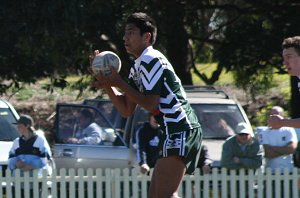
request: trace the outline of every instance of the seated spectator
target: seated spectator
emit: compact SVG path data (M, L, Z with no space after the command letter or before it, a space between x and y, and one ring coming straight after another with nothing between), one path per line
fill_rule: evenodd
M149 122L145 122L138 130L136 134L137 148L137 159L139 163L140 167L140 172L143 174L147 174L145 173L149 172L150 168L153 168L159 155L158 154L159 149L158 147L159 141L159 137L162 132L157 122L152 114L149 114Z
M260 128L258 136L261 144L263 145L265 153L265 168L270 168L274 174L276 168L279 168L282 173L286 167L291 173L294 167L293 162L293 154L296 150L298 142L296 133L294 128L288 127L275 128L263 127L265 128ZM273 106L269 113L269 116L275 115L279 115L283 117L284 110L278 106Z
M67 143L84 144L98 144L101 142L103 134L103 130L102 129L98 124L94 122L94 117L92 113L92 112L87 109L84 109L80 111L79 116L79 130L76 132L75 137L68 138L66 141Z
M263 150L257 139L253 137L252 131L246 123L239 123L236 128L236 135L230 137L224 142L222 150L221 163L221 167L224 167L228 169L239 169L243 168L248 169L259 169L262 164Z

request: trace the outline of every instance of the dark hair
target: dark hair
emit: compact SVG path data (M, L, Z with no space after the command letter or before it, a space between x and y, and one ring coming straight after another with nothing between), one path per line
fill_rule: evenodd
M300 55L300 36L294 36L296 37L291 37L284 39L283 43L282 44L282 49L292 48L296 48L295 49L298 55Z
M127 18L126 24L133 24L138 28L140 29L141 36L143 33L150 32L151 34L151 41L152 45L155 43L157 34L157 28L155 20L153 19L145 13L141 12L136 12L132 14Z
M94 119L94 115L93 114L90 110L86 109L84 109L80 111L80 114L84 116L86 118L90 118L92 121Z

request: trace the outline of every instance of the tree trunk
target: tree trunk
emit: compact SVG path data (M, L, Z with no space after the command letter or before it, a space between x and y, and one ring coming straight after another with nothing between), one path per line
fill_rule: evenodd
M167 53L169 60L173 66L176 73L179 77L184 85L192 85L192 80L189 66L187 62L188 58L188 36L186 31L184 27L184 23L183 19L185 14L184 11L184 6L179 3L175 4L171 1L165 4L165 22L164 26L166 33L167 43L166 47Z

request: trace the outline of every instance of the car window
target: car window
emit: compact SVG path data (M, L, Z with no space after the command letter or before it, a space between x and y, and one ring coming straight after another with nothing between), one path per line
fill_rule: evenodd
M191 104L191 105L195 112L198 118L202 128L203 132L203 138L217 138L224 139L235 134L234 130L239 122L245 122L245 121L237 105L223 104Z
M98 99L86 99L85 101L84 99L84 104L96 107L108 120L116 129L120 130L124 130L124 129L126 122L126 118L122 117L118 110L115 107L111 101L112 100Z
M12 124L16 122L16 118L12 115L11 110L10 112L8 108L1 108L0 111L0 141L12 141L19 136L20 136L16 127L16 125Z
M131 130L131 140L134 145L136 142L136 133L139 128L146 122L149 121L149 112L142 107L140 106L138 106L134 113L135 114L132 116L130 132Z
M95 108L84 106L73 105L75 106L69 105L62 105L57 107L57 118L56 122L57 122L56 142L59 143L64 143L66 139L70 138L75 136L79 129L79 112L83 109L88 109L93 113L94 117L94 122L101 128L104 133L104 139L101 143L100 145L114 145L114 141L117 141L119 146L121 145L124 146L125 144L122 140L120 134L117 133L115 129L111 124L106 117L101 114L100 111ZM105 142L105 144L102 143Z

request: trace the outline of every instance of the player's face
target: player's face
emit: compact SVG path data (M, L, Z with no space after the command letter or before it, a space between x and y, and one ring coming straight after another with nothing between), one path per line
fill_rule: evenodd
M125 49L126 47L127 52L135 56L136 58L140 56L145 48L147 47L146 36L147 33L145 33L142 35L141 36L140 29L138 28L133 24L127 24L125 28L125 33L123 37L124 43Z
M290 48L284 49L282 54L283 58L283 63L287 69L289 74L292 76L300 76L300 57L297 53L295 49L296 48L292 48L294 47Z

